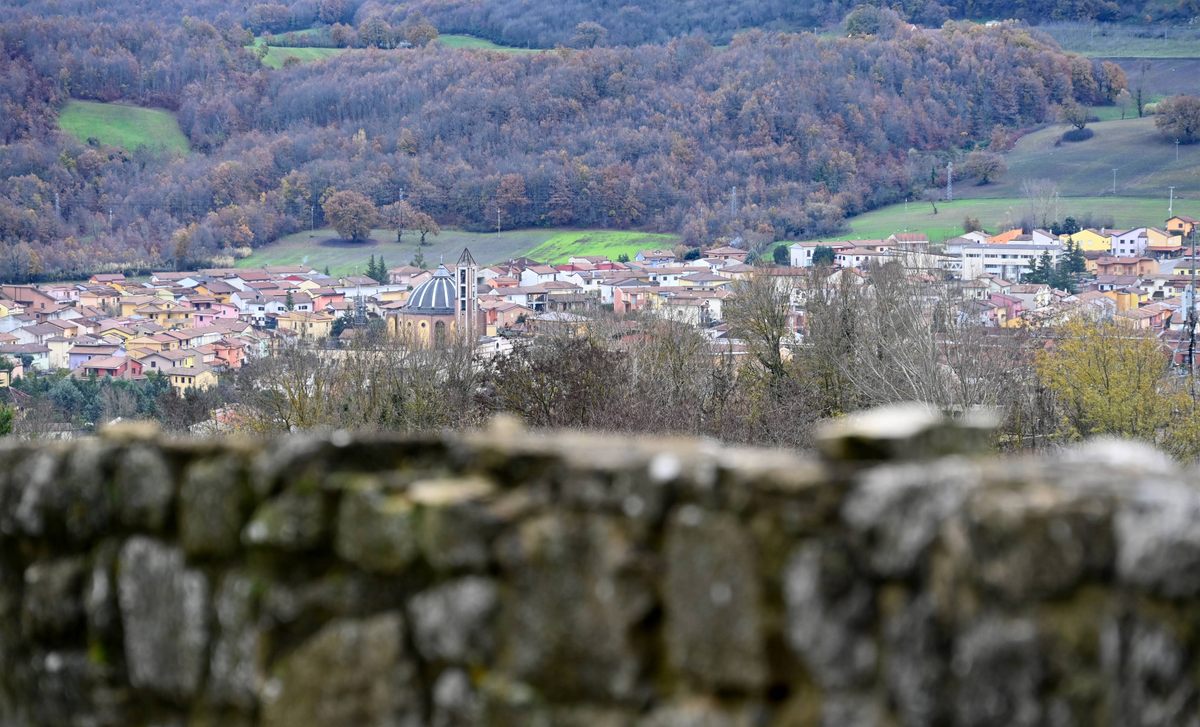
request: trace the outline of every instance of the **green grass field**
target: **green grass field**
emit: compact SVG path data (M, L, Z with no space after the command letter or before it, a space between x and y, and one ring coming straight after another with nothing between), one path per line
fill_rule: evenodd
M1093 197L1111 194L1113 179L1112 169L1117 169L1117 195L1124 197L1143 197L1167 200L1169 186L1176 186L1176 196L1188 199L1200 199L1200 145L1180 145L1176 159L1176 146L1158 133L1152 117L1090 124L1095 136L1086 141L1055 144L1068 127L1064 124L1055 124L1022 137L1011 151L1004 155L1009 171L990 185L979 186L966 182L956 187L956 195L966 198L987 197L1003 198L1022 197L1027 180L1047 179L1057 184L1061 195L1069 197Z
M1200 58L1200 31L1182 24L1162 24L1151 26L1123 24L1051 23L1042 25L1037 28L1053 37L1065 50L1092 57L1113 58Z
M489 40L471 35L457 34L438 35L437 43L443 47L455 49L484 50L517 53L526 53L541 52L545 49L515 47L497 44Z
M644 247L673 246L677 241L677 236L601 230L529 229L504 231L500 233L481 233L447 229L438 236L426 238L431 244L420 248L428 265L433 268L441 260L454 263L464 247L468 247L477 261L483 264L499 263L515 257L526 255L545 262L563 262L573 254L607 254L614 258L623 251L631 256ZM361 243L344 242L330 229L293 234L254 251L252 255L237 262L237 267L261 267L266 265L307 264L319 270L329 267L331 274L341 275L364 270L371 255L382 256L390 267L409 263L417 251L417 236L406 232L403 243L396 243L394 230L375 230L369 241Z
M623 253L632 259L639 250L661 248L668 249L679 243L678 235L624 231L594 230L572 230L558 232L544 242L524 253L533 259L550 263L561 263L576 255L605 255L614 261Z
M186 154L189 149L188 141L182 132L175 116L170 111L120 104L73 100L68 102L59 115L59 127L65 132L85 143L92 137L103 143L133 150L142 146L159 148Z
M848 222L850 231L843 235L824 238L831 240L882 239L896 232L923 232L933 241L938 242L962 234L963 221L967 216L978 218L988 232L996 232L1017 226L1023 216L1032 215L1031 202L1024 198L1001 198L997 199L957 199L952 202L938 202L936 215L928 201L888 206L851 218ZM1167 217L1168 200L1120 197L1063 197L1058 201L1059 219L1072 216L1081 221L1087 218L1109 222L1119 228L1142 226L1162 226ZM1176 198L1174 213L1200 216L1200 199L1182 200Z
M303 47L287 47L269 46L266 54L263 58L263 64L268 67L274 69L282 68L289 58L294 58L301 63L320 61L345 53L349 49L341 48Z

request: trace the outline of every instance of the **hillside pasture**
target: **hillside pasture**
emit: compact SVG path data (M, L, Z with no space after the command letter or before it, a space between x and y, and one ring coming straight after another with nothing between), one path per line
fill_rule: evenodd
M603 255L615 260L624 253L631 259L642 249L670 249L679 243L679 236L671 234L649 233L631 231L594 230L559 231L539 245L524 253L530 258L549 263L563 263L573 256L594 256Z
M101 143L124 148L131 151L140 147L155 148L186 154L189 149L189 144L180 127L174 114L167 110L104 102L73 100L68 102L59 115L59 126L62 131L85 143L94 138Z
M1027 199L1019 197L989 199L957 199L952 202L938 202L936 215L931 204L926 201L903 203L882 208L852 218L848 221L849 231L843 235L823 238L829 240L882 239L896 232L923 232L935 243L962 234L964 219L969 216L978 219L987 231L996 232L1017 226L1023 217L1033 214L1033 204ZM1168 200L1122 197L1062 197L1057 204L1059 220L1071 215L1082 222L1088 218L1109 222L1120 229L1141 226L1161 226L1167 217ZM1176 199L1174 213L1200 217L1200 199L1184 200Z
M1152 26L1128 24L1086 23L1050 23L1041 25L1037 28L1052 37L1063 49L1090 57L1105 58L1200 58L1200 30L1183 24L1157 24Z
M451 49L484 50L513 53L528 53L541 52L545 49L533 48L525 48L498 44L487 39L465 34L445 34L438 37L436 42L442 47Z
M563 262L572 255L595 255L610 254L614 259L623 251L631 256L644 247L671 247L679 240L676 236L605 230L568 230L551 228L511 230L495 233L444 229L440 235L426 238L429 244L420 248L427 265L432 268L440 261L454 263L465 246L480 264L500 263L519 256L529 256L542 262ZM320 271L329 266L331 274L342 275L364 270L371 255L382 256L390 267L410 263L417 252L418 235L406 231L401 243L395 242L395 230L376 229L366 242L356 243L343 240L330 228L290 235L255 250L252 255L237 262L237 267L260 267L268 265L307 264Z
M1117 169L1117 195L1124 197L1144 197L1162 199L1165 208L1170 186L1175 186L1177 198L1200 199L1200 145L1180 145L1176 160L1176 146L1158 133L1152 117L1091 123L1094 136L1086 141L1057 143L1069 126L1062 124L1052 125L1022 137L1011 151L1003 155L1009 170L995 182L980 187L966 181L956 187L956 195L964 197L1008 198L1024 196L1025 181L1044 179L1056 183L1060 194L1067 197L1093 197L1111 194L1113 179L1112 169Z

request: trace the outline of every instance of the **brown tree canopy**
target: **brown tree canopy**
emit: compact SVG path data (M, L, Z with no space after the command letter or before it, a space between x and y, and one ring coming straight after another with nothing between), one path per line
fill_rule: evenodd
M354 241L361 241L367 239L373 226L378 223L378 213L372 201L367 197L359 192L347 190L333 193L323 203L323 209L327 220L342 237Z
M1156 127L1163 136L1170 140L1188 144L1200 141L1200 98L1195 96L1179 95L1164 100L1158 104L1155 120Z

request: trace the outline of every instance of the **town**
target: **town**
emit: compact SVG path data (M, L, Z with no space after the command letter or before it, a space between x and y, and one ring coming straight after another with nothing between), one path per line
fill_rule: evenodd
M1041 229L971 232L934 244L923 234L898 232L885 239L780 243L769 261L733 244L690 250L642 250L632 257L578 256L556 266L524 258L481 266L467 249L456 262L429 269L408 265L386 269L372 257L367 274L333 277L304 265L157 272L138 280L118 273L94 275L84 283L0 284L0 384L19 413L26 401L20 390L23 377L67 372L75 379L165 382L178 397L216 387L221 377L295 346L335 351L371 331L418 346L439 347L452 339L474 341L477 354L491 358L546 333L581 332L599 315L622 319L649 316L699 329L713 352L738 360L749 348L727 321L727 310L749 280L770 280L785 293L787 335L778 340L783 354L806 343L808 288L817 283L871 287L873 271L889 264L901 266L906 276L933 284L962 320L985 329L1031 329L1058 325L1079 315L1156 335L1183 365L1189 338L1186 302L1195 270L1190 246L1198 221L1186 216L1172 216L1161 226L1126 230L1080 229L1069 218L1059 233Z

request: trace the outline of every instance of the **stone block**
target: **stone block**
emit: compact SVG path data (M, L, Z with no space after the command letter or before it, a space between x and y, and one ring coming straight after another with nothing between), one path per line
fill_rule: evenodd
M87 569L86 561L81 557L71 557L38 562L27 567L24 574L24 599L22 613L22 630L28 639L48 638L52 639L67 634L83 623L84 617L83 586Z
M240 544L240 536L250 503L250 497L245 470L241 462L232 457L218 457L193 463L185 471L179 493L178 520L181 545L189 555L214 556L227 556L236 552Z
M463 478L417 481L410 489L410 497L417 509L417 538L422 556L434 568L441 571L461 569L480 570L486 568L491 559L489 548L491 539L499 529L498 516L487 507L496 494L494 484L482 478Z
M387 494L374 489L361 488L349 490L343 494L338 512L334 547L341 558L366 570L381 573L397 573L402 571L416 559L418 552L413 507L407 498L398 494Z
M182 551L141 536L130 538L120 550L118 592L123 629L125 653L131 685L167 698L186 699L195 696L204 674L209 634L208 612L209 590L207 579L202 573L186 568Z
M750 536L733 516L708 511L694 505L684 505L670 516L665 537L664 555L666 570L663 596L666 614L665 631L668 655L675 668L699 686L712 689L756 690L764 685L767 678L762 617L762 598L755 551Z
M210 659L208 694L211 701L216 704L233 706L248 711L255 707L263 681L263 646L262 634L256 619L256 599L254 582L243 573L235 571L225 575L217 591L214 600L217 634Z
M416 683L416 668L405 648L403 619L399 613L389 612L366 619L339 619L331 621L279 662L263 689L261 719L262 727L346 727L419 727L422 723L422 707Z
M118 456L113 477L113 489L119 519L126 527L153 532L161 530L166 521L175 492L173 474L161 452L146 445L133 445Z
M409 606L410 621L417 650L425 661L459 664L484 664L490 659L494 643L493 624L498 598L496 583L488 579L470 576L441 585L418 594L411 599Z
M500 669L513 682L526 682L553 701L630 699L636 695L646 665L643 653L635 646L634 629L654 605L653 593L644 577L637 548L626 529L613 517L562 512L530 518L498 546L506 586L501 592Z
M246 545L265 546L295 551L308 550L317 547L325 537L328 529L327 507L324 493L319 491L292 489L284 492L258 506L242 533L242 540Z

